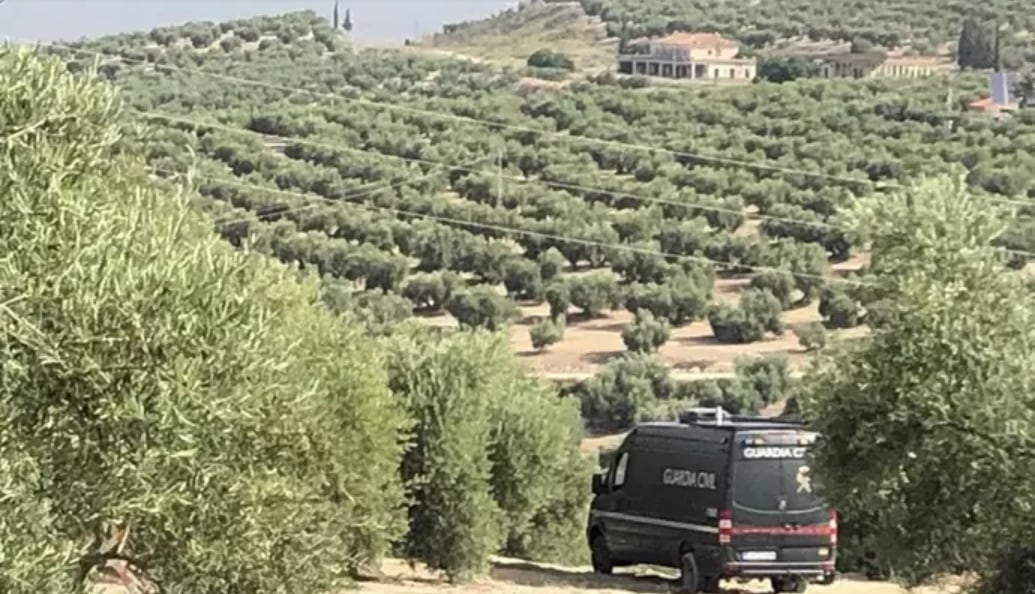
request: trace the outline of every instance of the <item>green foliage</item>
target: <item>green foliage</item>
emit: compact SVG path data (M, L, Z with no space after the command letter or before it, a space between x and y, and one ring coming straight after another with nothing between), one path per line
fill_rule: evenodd
M831 504L864 518L877 561L914 583L964 567L990 585L1007 578L1020 563L1018 543L1030 541L1030 509L1035 503L1035 465L1031 426L1035 402L1028 387L1033 379L1030 342L1035 329L1032 296L1020 279L1006 273L1001 253L990 245L1004 227L995 208L968 193L960 179L933 179L876 203L864 202L858 219L873 239L873 271L880 284L878 293L895 322L874 328L868 341L830 353L806 382L801 407L813 426L825 435L813 465ZM1015 582L993 591L1023 591L1024 584Z
M740 304L736 306L723 305L713 308L708 315L708 320L716 339L720 342L733 344L754 342L762 339L768 331L781 335L784 329L781 317L782 309L780 301L767 290L749 289L742 294Z
M535 262L521 258L514 258L507 261L503 266L503 281L509 295L514 298L522 299L537 300L542 297L543 283L539 265Z
M573 71L575 67L573 61L563 53L544 48L538 50L529 56L526 63L530 67L549 69L560 69Z
M451 579L465 578L487 569L488 558L503 542L499 529L503 513L491 494L492 464L486 453L492 444L490 429L493 413L493 403L487 389L496 385L500 354L496 351L482 352L486 340L482 335L464 333L450 340L436 341L420 336L398 336L393 340L389 360L390 385L415 421L412 440L403 458L402 476L408 488L409 510L409 528L403 550L407 557L424 561L431 569L443 571Z
M452 296L446 306L447 311L456 319L462 327L473 328L484 328L495 331L503 327L511 321L516 310L514 304L489 286L478 286L470 289L459 291Z
M773 58L761 60L758 65L758 78L764 80L776 83L790 82L802 78L808 78L816 76L819 70L818 66L812 61L806 58L789 57L787 58Z
M735 362L736 386L735 391L738 392L741 410L756 411L781 400L789 394L792 382L786 358L774 357L758 357L756 358L740 358Z
M586 486L593 467L579 450L582 434L582 426L578 408L573 401L558 399L552 388L534 380L522 378L491 386L496 397L490 458L492 462L492 492L505 516L503 554L530 560L574 564L584 562L584 546L585 515L590 493ZM504 353L510 351L508 342L496 339L495 349Z
M833 283L823 287L819 307L819 312L830 328L851 328L859 325L862 321L864 310L861 304L857 302L849 292L844 283Z
M433 311L442 309L463 284L462 277L450 271L438 271L427 273L416 273L407 279L402 289L402 296L411 301L416 309L426 311Z
M241 133L166 123L126 139L165 176L183 172L195 162L201 178L198 206L229 223L218 228L227 241L318 271L326 279L404 294L411 262L422 272L449 271L491 286L507 281L533 299L536 284L524 262L535 260L544 285L558 278L561 256L575 268L610 268L624 284L649 285L650 311L677 324L699 316L698 296L711 300L710 293L692 290L683 315L674 304L691 284L679 276L679 256L714 258L726 271L743 273L758 265L792 271L803 304L818 296L829 258L843 261L862 241L844 229L841 209L873 191L870 182L901 182L920 173L945 171L954 163L967 163L971 185L1013 198L1035 186L1035 159L1029 153L1032 124L1019 117L1002 123L1002 133L990 134L986 118L945 115L945 80L803 81L722 89L688 87L626 91L642 81L600 75L553 93L512 94L520 70L501 72L491 64L347 47L340 32L313 12L302 12L219 24L199 24L154 31L159 46L130 35L83 42L82 49L127 57L104 67L135 108L219 121ZM676 14L698 15L686 23L725 22L710 9L678 3L664 14L620 0L607 0L606 20L630 10L629 29L648 22L659 32L680 26ZM196 33L251 41L230 54L177 42ZM498 195L495 175L466 170L502 150L504 192ZM347 109L303 100L306 90L362 100ZM581 136L693 153L717 159L689 160L669 153L582 140ZM421 111L454 113L518 127L485 127L475 134L469 123ZM979 76L952 81L957 96L980 92L987 84ZM742 231L747 203L758 208L761 238ZM273 85L239 87L205 75L235 75ZM774 30L747 30L739 21L734 32L751 39L775 41ZM258 133L292 138L281 150L264 143ZM89 60L48 47L40 51L61 53L78 72ZM890 46L882 32L847 34ZM581 292L591 310L601 311L596 298ZM1025 233L1020 222L1011 245L1021 245ZM665 251L669 257L633 251L630 247ZM759 168L730 167L727 162L754 162ZM853 126L842 126L844 109L850 109ZM424 299L411 299L419 310L431 305ZM172 66L157 70L133 60ZM783 173L798 168L817 175ZM558 134L531 134L529 128Z
M808 322L794 326L794 331L798 338L800 346L808 352L812 352L820 350L826 346L827 342L827 335L826 330L822 323L818 322Z
M189 210L188 200L171 184L154 182L144 164L114 149L122 130L119 104L109 88L87 78L72 79L58 61L43 61L26 50L0 51L0 129L4 130L0 246L0 488L3 492L1 575L5 592L53 591L69 579L53 571L88 544L99 520L123 518L133 523L134 551L160 569L165 587L172 591L282 592L285 582L305 590L325 591L383 553L404 528L397 513L403 493L396 473L403 416L387 388L379 354L351 323L320 308L315 285L298 283L296 273L255 254L240 253L211 233L210 223Z
M581 402L582 417L592 431L611 432L627 429L637 422L642 412L659 400L666 400L672 397L675 387L670 376L670 369L658 363L648 356L636 353L628 353L621 358L608 364L598 375L577 387L574 392Z
M534 349L541 351L563 339L565 326L565 318L563 314L556 319L546 319L539 322L532 326L529 331L531 342Z
M556 281L549 284L544 291L545 297L549 305L551 319L557 320L565 316L571 304L570 293L570 289L568 283L561 281Z
M766 290L779 300L782 309L789 309L793 302L792 296L796 288L795 279L793 275L788 271L784 270L767 270L759 273L752 277L750 284L751 289Z
M552 247L547 250L539 254L537 258L540 268L540 276L543 282L549 282L557 278L567 265L567 261L563 254L554 247Z
M415 420L412 443L403 460L402 471L410 495L410 530L403 544L404 552L457 579L485 569L490 554L497 552L540 560L572 561L583 534L590 464L578 452L581 430L575 403L557 398L551 388L523 376L505 337L478 331L436 338L420 332L398 335L391 341L390 383Z
M656 352L670 338L671 328L667 321L663 319L658 319L648 310L638 310L635 314L634 321L622 331L622 340L629 352L650 353Z
M606 309L618 307L621 301L621 295L617 282L612 274L605 272L595 272L571 278L567 283L570 302L575 307L581 310L585 315L593 317L598 316Z
M993 68L995 59L993 44L993 34L972 18L968 18L963 23L957 45L957 62L961 68L980 69Z

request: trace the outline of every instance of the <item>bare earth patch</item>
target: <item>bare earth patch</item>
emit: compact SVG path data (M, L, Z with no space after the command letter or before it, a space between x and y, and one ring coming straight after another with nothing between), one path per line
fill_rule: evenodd
M610 311L598 318L586 319L573 312L569 314L563 340L539 353L532 346L529 334L530 326L549 316L549 305L544 303L521 305L518 322L511 328L511 344L530 370L555 380L581 381L595 374L610 361L619 357L626 351L620 333L633 320L633 314L625 310ZM715 340L708 322L703 319L673 330L670 339L655 356L656 360L671 367L676 380L710 379L727 376L733 372L735 361L741 357L773 356L785 358L793 370L803 370L812 358L800 346L792 328L797 324L821 320L816 302L809 306L784 312L783 318L788 330L781 336L769 335L763 341L747 344L722 344ZM712 302L735 304L749 282L748 278L717 279ZM868 329L860 327L829 332L829 341L856 339L866 335ZM422 322L434 326L455 327L456 321L447 314L422 317ZM864 261L860 258L831 268L834 275L855 269Z
M646 568L633 568L614 576L601 576L593 574L588 568L570 568L505 559L499 559L494 562L489 576L466 584L450 584L421 567L411 568L404 562L391 560L384 564L381 576L361 583L358 589L362 592L389 594L474 594L482 592L526 594L589 594L664 593L672 592L670 577ZM816 594L906 594L907 590L893 584L846 578L829 586L810 585L808 592ZM756 581L743 584L732 582L726 583L723 591L730 594L739 592L762 593L771 591L767 583ZM912 594L949 594L957 591L954 586L915 589Z

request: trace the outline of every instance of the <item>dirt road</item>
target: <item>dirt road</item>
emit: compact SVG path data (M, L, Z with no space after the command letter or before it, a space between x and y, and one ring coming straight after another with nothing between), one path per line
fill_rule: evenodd
M392 561L385 564L383 577L360 583L360 591L381 594L478 594L482 593L517 594L610 594L649 593L666 594L672 592L670 579L658 573L643 570L610 577L593 575L588 569L575 569L500 559L495 562L489 577L468 584L450 585L427 571L409 569L405 563ZM893 584L845 579L829 586L811 585L807 591L812 594L906 594L908 591ZM751 593L772 592L767 583L753 582L748 584L726 583L724 592L731 594L740 592ZM923 588L915 590L911 594L954 594L957 589L947 586L943 588Z

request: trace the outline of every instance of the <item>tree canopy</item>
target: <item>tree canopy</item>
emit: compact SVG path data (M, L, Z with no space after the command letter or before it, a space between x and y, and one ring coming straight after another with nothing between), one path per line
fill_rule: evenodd
M900 193L862 206L859 220L873 239L875 289L891 322L875 328L871 338L854 348L842 347L823 360L805 385L801 409L823 436L815 467L830 501L849 516L864 517L878 557L905 577L918 581L966 568L990 583L1023 574L1023 559L1030 546L1035 491L1032 422L1035 412L1032 340L1035 336L1032 294L1019 277L1007 273L1002 254L992 244L1005 227L1000 210L971 195L959 178L930 179ZM986 591L1022 591L1023 580L1003 589Z

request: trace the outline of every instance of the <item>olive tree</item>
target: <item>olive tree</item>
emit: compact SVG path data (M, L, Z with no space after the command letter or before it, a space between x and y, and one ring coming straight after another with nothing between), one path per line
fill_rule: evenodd
M403 500L397 472L404 417L387 387L380 354L356 324L320 306L317 284L258 254L239 252L211 232L211 223L190 208L190 191L153 180L142 162L115 149L123 130L119 99L90 76L68 76L62 64L19 50L0 50L0 126L6 137L0 147L5 173L0 179L0 337L0 487L0 589L18 594L48 587L46 567L29 582L4 583L26 573L24 567L6 567L38 552L43 564L80 551L92 540L99 520L124 520L133 525L134 550L158 569L169 591L281 592L286 582L304 590L325 591L335 588L339 578L382 556L404 527L397 511ZM42 535L24 550L17 550L32 533Z
M814 469L830 503L864 519L877 561L916 583L961 568L975 573L993 591L1024 591L1024 564L1031 553L1032 508L1035 504L1035 445L1031 422L1035 413L1035 397L1030 387L1035 377L1032 344L1035 333L1035 303L1020 279L1006 273L1005 261L992 244L1004 227L994 207L969 195L961 179L930 179L900 193L863 203L855 218L872 239L874 282L895 323L877 326L866 341L832 351L806 379L800 405L806 418L825 436L817 450Z

